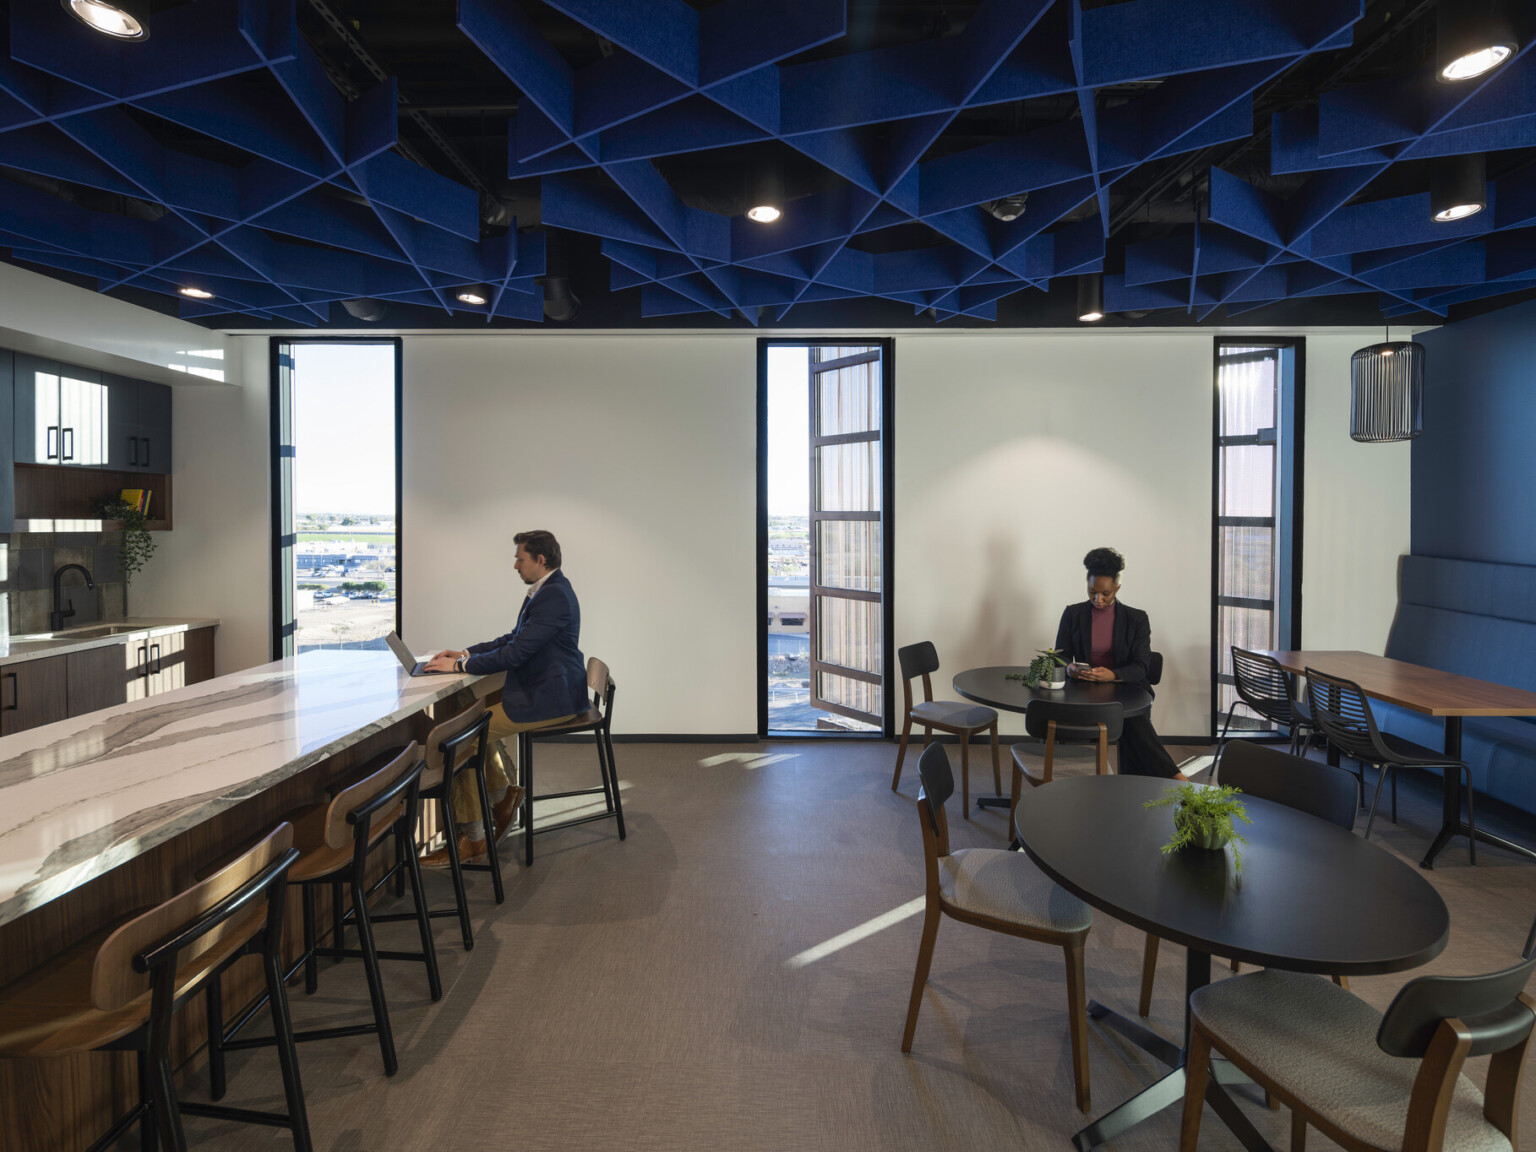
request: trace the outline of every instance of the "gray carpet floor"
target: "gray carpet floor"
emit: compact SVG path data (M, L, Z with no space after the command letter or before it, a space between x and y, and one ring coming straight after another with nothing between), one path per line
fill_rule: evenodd
M911 1056L898 1050L922 920L913 901L924 892L914 757L898 794L888 788L895 747L885 743L787 742L760 745L622 744L616 749L630 836L620 844L609 821L538 837L535 865L522 867L520 838L508 838L505 905L493 905L488 875L471 878L478 946L465 954L453 920L435 920L446 995L432 1004L419 964L389 963L386 982L400 1058L399 1074L385 1079L372 1036L304 1044L299 1051L315 1148L329 1152L441 1148L577 1149L1070 1149L1069 1135L1088 1120L1073 1104L1061 950L944 921ZM1450 946L1422 972L1470 973L1501 968L1515 959L1536 908L1536 864L1490 849L1470 868L1464 841L1455 841L1429 876L1451 907ZM1134 1015L1143 934L1097 913L1087 950L1088 995ZM1116 1105L1161 1073L1152 1059L1097 1024L1089 1026L1094 1116ZM299 1028L365 1021L369 1005L359 963L323 967L317 995L291 994ZM1403 781L1399 824L1379 823L1373 841L1414 862L1438 825L1438 776ZM231 1054L229 1103L281 1109L275 1058L268 1048ZM188 1119L193 1147L236 1150L292 1147L285 1132ZM1172 1039L1181 1034L1182 948L1163 945L1151 1025ZM541 790L596 781L591 746L540 746ZM955 847L1005 845L1005 814L992 811L960 820L958 795L949 808ZM1160 1114L1108 1146L1115 1149L1167 1149L1177 1145L1177 1109ZM1245 1110L1278 1148L1288 1144L1288 1115L1268 1112L1250 1089L1239 1089ZM1383 1008L1407 976L1356 979L1354 991ZM1529 830L1488 804L1478 813L1494 830L1529 840ZM1207 1109L1202 1149L1239 1146ZM414 947L414 928L402 923L380 928L382 946ZM428 876L433 901L449 899L445 874ZM185 1091L198 1098L207 1084L194 1076ZM1529 1093L1522 1123L1536 1121ZM1080 757L1057 772L1086 770ZM1310 1148L1333 1146L1312 1132ZM972 774L983 791L989 770Z

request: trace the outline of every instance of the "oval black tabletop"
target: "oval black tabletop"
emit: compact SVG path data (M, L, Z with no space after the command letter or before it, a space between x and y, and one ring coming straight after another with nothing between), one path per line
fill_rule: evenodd
M952 681L955 692L968 699L996 708L1023 713L1031 699L1101 704L1118 700L1123 705L1126 718L1143 715L1150 710L1153 700L1151 691L1143 686L1119 682L1094 682L1069 679L1063 689L1031 688L1021 680L1008 680L1007 675L1027 673L1027 666L997 666L971 669L958 673Z
M1241 847L1243 863L1239 873L1230 847L1222 851L1187 849L1163 855L1160 848L1172 837L1172 807L1147 810L1143 804L1162 795L1169 782L1146 777L1106 776L1061 779L1027 791L1017 810L1017 831L1030 857L1061 886L1119 920L1200 951L1280 969L1330 974L1359 975L1404 971L1431 961L1446 945L1449 922L1445 902L1419 872L1375 845L1332 824L1278 804L1251 797L1243 798L1251 823L1237 826L1249 842Z

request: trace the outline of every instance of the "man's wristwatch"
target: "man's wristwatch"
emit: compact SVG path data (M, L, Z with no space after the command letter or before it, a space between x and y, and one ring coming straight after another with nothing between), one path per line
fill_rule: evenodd
M455 662L455 669L459 672L463 672L466 670L467 656L460 656Z

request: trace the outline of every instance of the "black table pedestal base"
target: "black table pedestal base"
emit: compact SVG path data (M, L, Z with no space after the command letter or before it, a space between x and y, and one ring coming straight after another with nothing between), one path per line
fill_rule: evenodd
M976 806L980 809L992 808L1005 809L1011 807L1011 798L1003 796L984 796L976 798Z
M1088 1152L1165 1109L1182 1104L1186 1086L1186 1053L1189 1027L1188 994L1210 982L1210 955L1189 949L1186 961L1186 1046L1184 1050L1142 1025L1096 1001L1089 1001L1088 1017L1109 1027L1169 1067L1171 1071L1073 1136L1072 1141L1078 1152ZM1274 1152L1225 1089L1224 1085L1252 1082L1226 1060L1213 1059L1205 1099L1248 1152Z

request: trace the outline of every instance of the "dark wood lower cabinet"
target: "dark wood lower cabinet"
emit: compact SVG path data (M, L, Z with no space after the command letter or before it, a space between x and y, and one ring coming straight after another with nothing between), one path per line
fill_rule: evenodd
M0 737L68 718L66 656L55 656L0 666Z
M10 734L209 680L214 676L214 628L210 626L184 632L163 634L0 667L0 736Z

